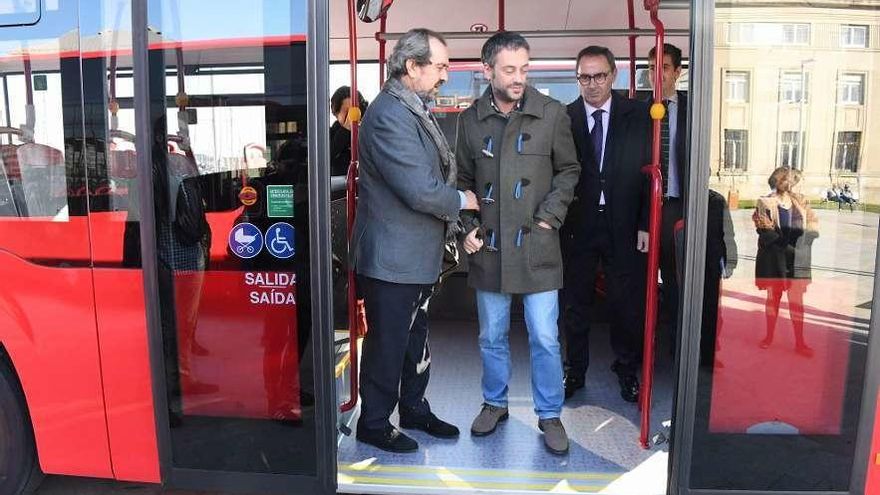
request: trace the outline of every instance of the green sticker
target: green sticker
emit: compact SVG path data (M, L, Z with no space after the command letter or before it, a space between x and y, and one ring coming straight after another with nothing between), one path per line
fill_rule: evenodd
M267 213L268 217L284 217L288 218L294 216L294 191L292 185L269 185L267 188Z

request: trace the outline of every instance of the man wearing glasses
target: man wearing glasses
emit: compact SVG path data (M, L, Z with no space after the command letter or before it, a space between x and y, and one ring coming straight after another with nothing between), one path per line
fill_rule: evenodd
M441 268L445 240L458 219L460 209L478 209L476 197L471 191L457 191L454 156L428 106L448 78L448 49L442 35L425 29L413 29L400 38L388 60L389 79L367 112L359 135L360 157L359 194L351 257L358 276L358 284L364 295L369 330L364 340L360 385L362 407L357 428L357 440L390 452L411 452L418 449L417 442L396 429L388 420L397 406L402 428L422 430L435 437L455 438L460 430L433 415L425 396L430 370L430 354L428 344L427 307Z
M491 37L482 48L483 74L490 83L485 93L459 116L456 151L459 168L459 189L475 191L482 200L479 216L462 213L466 235L464 246L469 255L468 285L476 290L480 331L479 340L482 362L482 382L483 404L470 430L473 436L489 436L508 415L508 384L511 368L508 334L513 293L522 296L530 347L532 388L534 408L546 447L555 454L565 454L569 448L569 441L560 419L563 402L563 375L557 325L559 302L557 292L563 281L559 228L564 220L578 179L579 167L565 107L528 85L529 45L520 34L501 32Z
M589 362L589 333L597 272L600 263L604 274L611 343L616 359L612 367L619 380L621 397L628 402L637 402L639 393L638 369L641 355L644 305L645 254L649 245L647 229L649 211L647 181L640 169L650 162L650 140L651 122L646 104L620 96L611 89L617 73L614 55L606 47L590 46L578 53L576 74L581 96L567 107L582 171L562 234L565 263L564 317L563 323L566 340L565 393L567 399L585 385L585 376Z

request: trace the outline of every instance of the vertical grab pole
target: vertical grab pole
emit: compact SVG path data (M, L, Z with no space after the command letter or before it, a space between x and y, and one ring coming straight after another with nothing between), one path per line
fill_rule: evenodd
M663 24L658 17L659 0L644 0L645 9L650 12L651 21L655 28L655 66L653 86L653 102L650 113L653 120L652 153L652 163L643 168L643 172L650 176L650 214L645 323L644 334L643 368L642 370L643 384L640 395L641 422L640 437L640 444L643 449L648 449L654 366L655 336L657 313L657 290L659 263L662 181L660 162L661 121L665 113L665 108L662 104L662 84L663 50L665 30Z
M500 32L506 30L505 23L505 0L498 0L498 31Z
M629 35L629 98L634 98L636 94L636 69L635 65L636 51L636 35ZM630 30L635 29L634 0L627 0L628 20L628 26Z
M347 237L349 247L352 239L354 221L356 213L356 204L357 190L356 185L358 161L358 134L360 118L360 105L357 86L357 36L356 17L353 0L348 0L348 21L351 76L351 105L349 111L349 119L351 123L351 159L347 175L346 205L347 217ZM354 272L353 267L349 266L347 275L348 283L347 298L349 333L350 372L350 397L348 401L340 406L340 411L344 413L353 409L357 405L359 387L358 380L358 345L357 303Z
M380 30L376 37L379 45L378 49L379 63L379 83L380 87L384 86L386 75L386 44L387 42L385 38L388 12L385 13L380 20Z

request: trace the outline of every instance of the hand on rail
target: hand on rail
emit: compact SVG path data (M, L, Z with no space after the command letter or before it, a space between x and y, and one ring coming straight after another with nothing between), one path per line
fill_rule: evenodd
M659 9L660 1L661 0L644 0L644 6L645 10L651 11L655 11Z
M477 237L479 229L475 228L467 235L464 241L463 245L467 254L473 254L480 250L483 246L483 241Z
M337 120L342 126L344 128L350 131L352 127L351 121L349 117L349 113L347 109L342 109L336 116Z
M465 210L479 210L479 201L475 194L471 190L462 191L465 196L465 205L460 209Z
M647 253L649 246L649 233L644 231L638 231L637 236L637 250L643 253Z

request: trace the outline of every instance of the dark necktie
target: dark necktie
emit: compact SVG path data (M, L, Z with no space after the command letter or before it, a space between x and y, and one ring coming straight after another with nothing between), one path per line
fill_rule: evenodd
M665 198L668 193L668 182L670 147L670 132L669 125L668 100L664 100L663 104L666 110L664 117L661 122L661 149L660 166L662 175L663 197Z
M600 171L602 170L602 163L601 163L603 147L603 110L599 109L593 112L592 115L594 121L594 125L590 133L590 135L593 147L595 161L598 166Z

